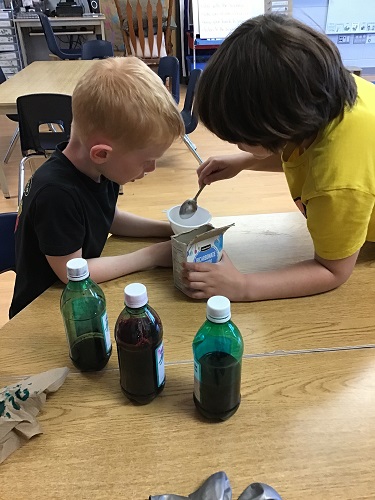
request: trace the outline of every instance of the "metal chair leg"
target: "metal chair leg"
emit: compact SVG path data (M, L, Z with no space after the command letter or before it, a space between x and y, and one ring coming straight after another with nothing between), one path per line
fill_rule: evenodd
M12 153L16 144L17 140L19 137L19 128L18 125L13 135L9 146L6 154L4 158L4 163L7 164Z
M203 163L203 160L197 152L196 150L196 146L194 144L190 139L186 133L183 137L183 140L185 144L186 144L188 148L197 160L199 164Z
M55 127L54 128L54 124L50 123L48 123L48 128L50 132L52 132L56 133L57 131ZM64 132L64 127L60 124L58 124L58 126L61 132Z
M8 187L4 171L2 166L0 163L0 183L3 194L5 198L10 198L9 188Z
M22 197L24 189L24 176L25 164L29 159L30 158L26 156L21 159L19 169L18 188L18 205L20 204Z

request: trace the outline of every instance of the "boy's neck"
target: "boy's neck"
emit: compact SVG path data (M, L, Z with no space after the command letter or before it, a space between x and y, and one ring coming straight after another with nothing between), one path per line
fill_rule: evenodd
M317 134L315 134L311 136L303 141L302 142L299 146L300 154L301 154L307 150L312 144L315 140L317 136Z
M90 154L87 148L79 141L72 138L71 139L66 147L63 151L63 153L71 162L78 170L96 182L100 182L101 178L101 173L97 170L97 166L92 162L90 158Z
M298 148L298 154L301 155L312 145L315 140L317 136L317 134L315 134L304 140L300 143L296 143L292 142L287 143L282 154L284 161L288 161L292 153Z

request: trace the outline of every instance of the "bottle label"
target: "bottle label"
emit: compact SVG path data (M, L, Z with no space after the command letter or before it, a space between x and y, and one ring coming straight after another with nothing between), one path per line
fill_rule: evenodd
M111 342L109 326L107 312L104 312L102 316L101 317L101 322L103 330L104 339L107 353L110 351L111 347Z
M194 394L196 399L200 402L201 402L200 393L201 373L201 366L199 362L195 360L194 361Z
M158 387L160 387L164 381L165 377L164 356L164 349L163 342L155 349L155 353L157 382Z

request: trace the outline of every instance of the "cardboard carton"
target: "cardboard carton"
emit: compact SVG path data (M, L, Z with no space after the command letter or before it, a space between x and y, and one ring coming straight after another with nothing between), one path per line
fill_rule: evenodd
M183 262L205 262L214 263L219 262L222 256L223 246L223 236L226 230L234 224L216 228L210 224L206 224L196 229L172 236L172 245L173 267L174 283L176 287L185 293L187 289L182 280Z

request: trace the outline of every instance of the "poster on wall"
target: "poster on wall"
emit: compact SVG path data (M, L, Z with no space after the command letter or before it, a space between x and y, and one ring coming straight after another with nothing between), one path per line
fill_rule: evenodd
M199 34L200 38L207 39L223 39L239 25L246 20L252 17L265 13L265 0L192 0L194 30L195 34Z
M338 34L375 33L375 0L357 0L354 2L346 0L329 0L326 25L326 34Z

